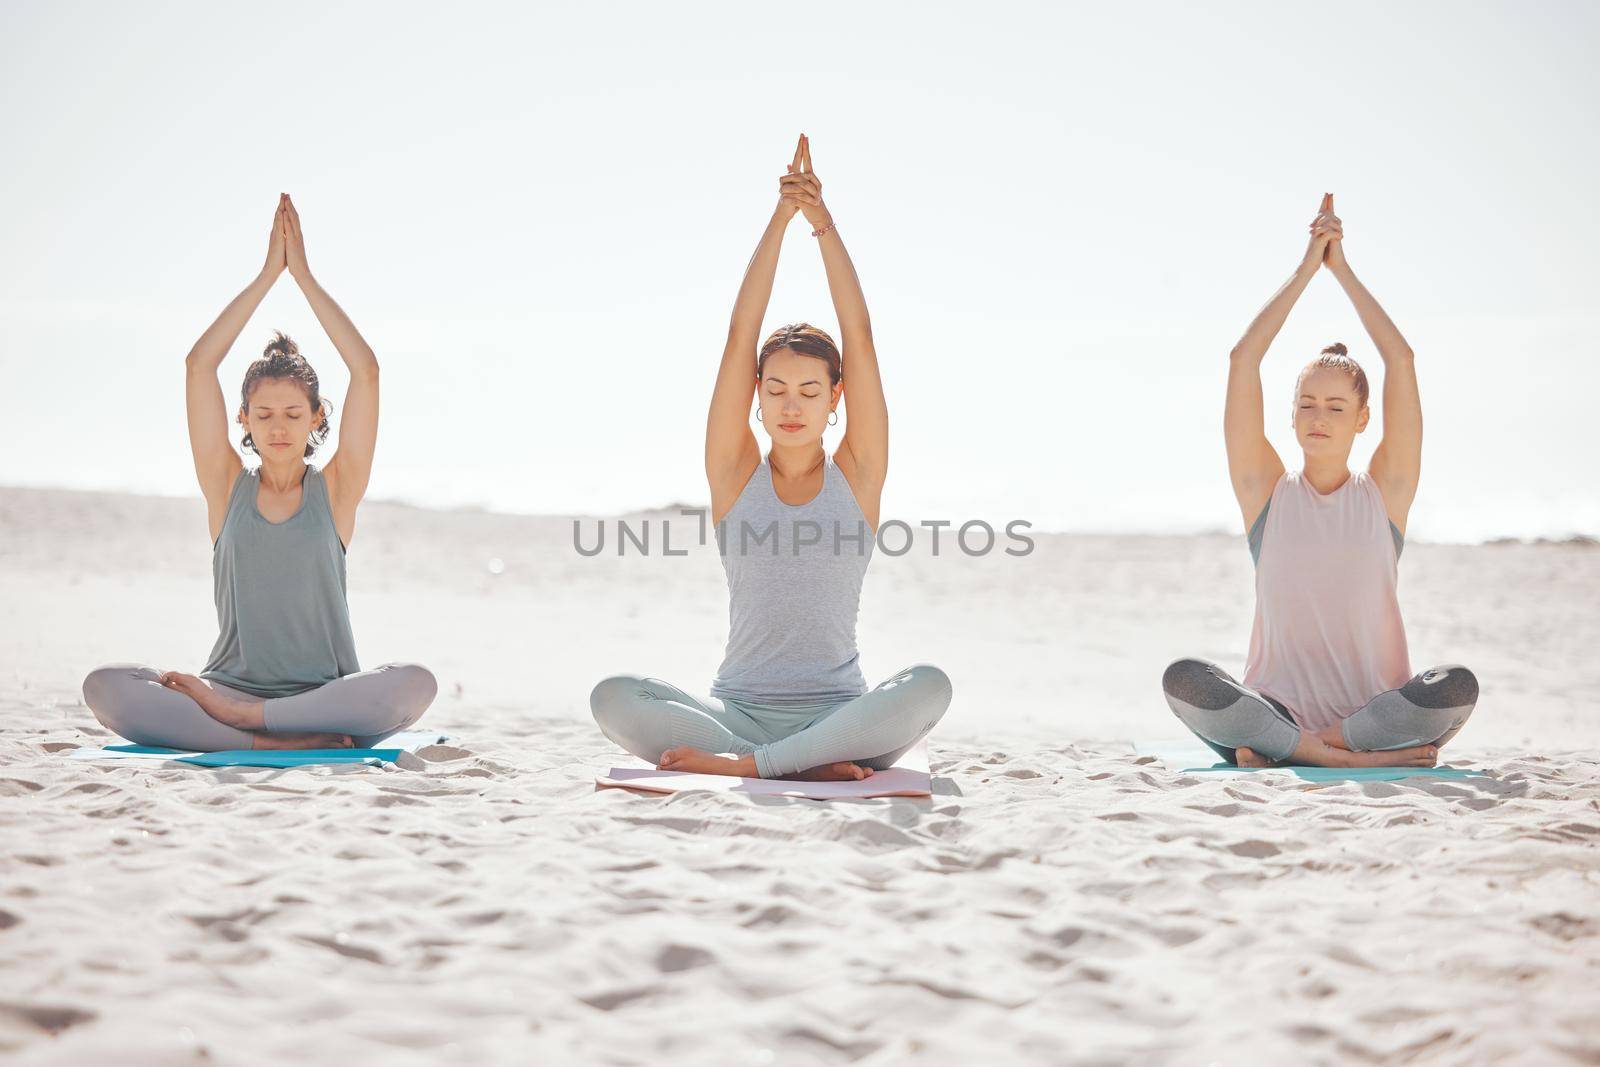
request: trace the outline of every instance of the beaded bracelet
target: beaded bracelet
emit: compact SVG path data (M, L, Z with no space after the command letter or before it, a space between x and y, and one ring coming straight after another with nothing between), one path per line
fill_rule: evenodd
M822 228L811 231L811 235L814 237L820 237L824 235L835 228L836 223L830 221L828 225Z

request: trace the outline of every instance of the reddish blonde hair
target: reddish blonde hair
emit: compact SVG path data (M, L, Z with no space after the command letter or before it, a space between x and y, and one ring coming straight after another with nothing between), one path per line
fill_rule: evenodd
M1364 371L1357 361L1350 357L1344 344L1335 342L1324 348L1320 354L1303 369L1300 378L1317 369L1327 368L1344 372L1352 377L1361 408L1367 406L1369 397L1369 384Z

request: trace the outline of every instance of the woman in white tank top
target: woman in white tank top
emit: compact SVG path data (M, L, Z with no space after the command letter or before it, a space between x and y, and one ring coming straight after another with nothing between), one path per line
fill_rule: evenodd
M930 732L950 704L951 682L937 666L916 663L867 690L856 649L855 626L861 586L874 544L888 456L888 416L865 299L812 167L808 141L803 134L780 186L780 199L741 284L711 401L704 447L712 516L730 591L729 635L724 661L706 696L692 695L660 679L630 674L609 676L594 687L590 705L601 731L624 748L663 769L753 777L862 778L887 767ZM844 343L843 357L826 332L804 323L782 327L758 344L785 232L795 215L802 213L820 247ZM844 396L848 368L849 423L832 458L822 438ZM749 422L754 398L757 419L772 440L765 458Z
M1223 757L1244 767L1281 762L1330 766L1433 766L1439 747L1461 728L1478 700L1478 680L1462 665L1444 665L1413 675L1396 593L1397 563L1420 472L1422 417L1412 351L1391 320L1350 269L1342 247L1342 225L1327 194L1313 223L1305 255L1292 276L1261 311L1231 354L1224 424L1231 479L1257 563L1255 614L1242 684L1210 661L1183 658L1168 666L1162 682L1167 701L1179 718ZM1356 436L1367 429L1371 413L1366 375L1341 344L1330 345L1300 373L1291 419L1303 456L1302 468L1289 473L1265 434L1260 367L1269 346L1312 277L1325 266L1340 281L1385 363L1382 438L1367 471L1352 473L1347 466Z

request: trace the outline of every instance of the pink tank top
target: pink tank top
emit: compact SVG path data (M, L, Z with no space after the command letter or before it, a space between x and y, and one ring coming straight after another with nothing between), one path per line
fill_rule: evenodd
M1282 702L1302 727L1318 731L1340 722L1381 692L1402 686L1411 676L1407 643L1397 597L1397 550L1381 492L1367 472L1353 474L1337 489L1323 496L1298 471L1282 474L1270 498L1256 571L1256 606L1243 684Z

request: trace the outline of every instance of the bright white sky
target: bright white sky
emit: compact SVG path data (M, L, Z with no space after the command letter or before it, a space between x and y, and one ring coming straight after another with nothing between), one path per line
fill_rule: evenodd
M196 337L259 267L278 191L296 196L314 270L379 352L386 390L373 496L544 512L604 512L706 498L700 459L705 410L732 299L799 131L811 133L816 167L872 308L895 430L886 518L1026 518L1047 529L1237 529L1219 430L1227 349L1297 260L1322 191L1335 192L1350 260L1417 350L1428 437L1412 535L1440 539L1600 530L1592 424L1598 398L1596 5L1304 5L817 4L437 5L79 5L11 2L0 8L1 168L0 361L10 391L0 481L192 494L180 362ZM1380 363L1336 281L1315 280L1268 358L1269 430L1291 467L1298 463L1288 412L1294 371L1326 343L1343 339L1379 385ZM228 396L275 326L297 338L338 403L343 368L291 280L284 275L222 368ZM786 247L769 321L835 323L814 244L797 222Z

